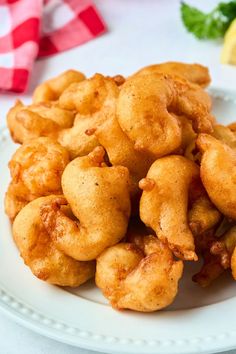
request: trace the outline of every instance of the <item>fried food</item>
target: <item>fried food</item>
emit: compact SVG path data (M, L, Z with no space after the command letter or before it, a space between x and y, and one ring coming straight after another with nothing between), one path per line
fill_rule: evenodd
M200 235L205 233L209 230L213 228L221 222L222 216L221 214L213 204L210 200L207 194L200 184L199 192L196 196L192 196L191 207L188 213L188 222L191 230L194 236L198 237ZM197 188L195 183L191 189L190 193L193 192L196 194L196 190Z
M221 214L215 207L211 202L207 196L202 196L197 199L190 210L188 215L190 228L195 235L199 235L212 228L220 222L221 218Z
M174 115L178 121L181 129L181 135L182 139L181 140L180 151L181 155L191 143L196 139L197 135L194 131L192 126L192 122L184 116L178 116Z
M234 122L230 124L227 126L233 133L236 133L236 122Z
M207 134L200 134L197 140L197 145L203 154L202 158L200 171L202 182L213 204L225 215L236 220L236 166L236 152L234 150L224 143Z
M184 78L192 83L197 84L202 87L205 87L209 85L211 80L208 68L204 66L197 64L190 64L179 62L165 62L165 63L150 65L145 67L138 71L135 75L143 75L151 73L160 73L172 75L176 75Z
M88 79L79 71L69 70L37 87L34 92L32 104L26 105L18 100L8 113L7 120L10 133L14 141L23 145L17 150L9 164L12 179L5 196L5 210L13 224L13 232L16 243L25 262L36 276L53 284L64 286L77 286L94 276L97 259L96 283L114 308L149 312L159 310L171 304L177 294L179 281L183 271L183 261L203 260L203 265L192 279L203 287L208 286L228 268L236 281L236 171L236 123L224 126L217 123L211 112L212 104L210 96L202 89L210 83L209 70L202 65L174 62L146 66L127 79L120 75L110 76L96 74Z
M195 180L199 179L199 169L197 165L181 156L173 155L156 160L150 168L145 179L141 180L139 184L143 191L140 202L140 218L146 225L154 230L160 240L167 244L174 254L178 257L185 260L197 260L197 256L195 252L194 238L188 224L187 212L188 206L188 194L190 185Z
M60 197L51 195L52 196L42 197L31 202L22 209L17 216L13 224L13 234L15 242L26 265L29 266L33 274L40 279L52 284L63 286L77 287L93 277L95 272L95 263L91 261L89 262L80 262L66 255L60 250L56 246L51 237L47 232L42 223L40 216L40 208L44 203L48 203L49 201ZM64 212L68 214L71 213L67 205Z
M46 205L41 208L41 217L45 227L52 236L54 241L58 248L68 255L75 259L84 261L95 259L104 249L117 243L125 236L130 215L129 174L127 168L120 166L107 167L104 161L104 151L102 147L97 147L94 151L87 156L74 159L65 169L62 178L62 187L66 200L62 201L55 200ZM67 204L67 200L73 213L78 220L73 220L64 214L61 205Z
M196 139L192 140L188 146L186 148L184 152L184 156L188 159L200 165L202 155L201 154L201 153L196 145L197 136Z
M31 139L43 136L51 137L56 139L60 130L68 128L72 126L74 121L75 116L75 112L62 109L58 106L57 102L53 102L33 104L28 106L24 106L20 101L16 101L15 106L8 111L7 118L7 123L12 137L14 141L21 144L30 139Z
M55 141L49 138L42 137L41 138L33 139L19 147L9 163L9 167L12 179L5 196L5 210L10 219L13 220L21 209L30 201L39 197L54 194L62 194L61 183L61 176L66 166L69 162L69 155L67 151Z
M201 244L203 255L204 263L199 273L193 276L193 280L203 287L209 286L210 284L222 274L223 274L226 269L231 268L233 277L236 280L235 274L236 270L235 258L236 240L236 226L232 226L219 240L213 235L208 236L207 242Z
M203 254L204 263L200 271L191 278L195 282L203 288L210 286L219 276L223 274L225 270L222 266L219 257L216 257L212 255L209 251L205 251L204 256Z
M115 114L115 109L113 113L109 115L103 124L96 129L95 134L99 142L105 149L109 159L110 163L114 166L124 166L128 168L130 176L131 182L131 190L132 210L134 214L138 211L139 207L138 205L141 194L138 186L139 180L146 176L148 170L154 160L150 155L140 152L136 151L133 144L122 130L120 127Z
M210 97L198 86L190 83L184 80L175 80L173 77L161 74L138 75L131 78L122 85L118 99L117 106L117 115L119 123L122 129L133 142L136 150L149 153L158 158L174 151L180 147L182 142L181 129L177 119L170 113L172 112L178 115L183 115L192 121L193 127L196 132L211 132L213 121L210 113L211 105Z
M212 135L212 136L226 144L233 149L236 149L236 136L235 132L231 131L231 130L229 127L218 124L217 124L212 128L214 129Z
M233 226L221 237L219 241L214 242L211 247L211 253L214 255L218 255L220 256L221 264L224 269L226 269L230 267L232 268L233 275L236 281L235 275L236 267L235 269L234 259L232 259L232 257L235 251L236 245L236 226Z
M61 144L66 147L70 154L71 158L85 155L92 151L99 143L96 136L93 134L97 128L105 122L109 117L113 115L116 107L116 103L119 92L119 89L112 78L107 78L100 74L96 74L91 78L80 83L71 85L61 96L59 101L61 106L65 109L72 109L78 112L72 128L61 131L58 139Z
M133 243L121 243L107 249L98 257L96 271L96 284L102 291L113 307L117 309L130 309L145 312L150 312L162 309L172 303L177 293L178 287L178 282L182 275L183 269L183 261L175 261L169 248L160 241L154 236L137 236L133 239Z
M73 159L80 156L84 156L90 153L96 147L100 145L95 135L89 135L86 133L91 131L98 121L94 119L90 116L82 116L79 114L77 114L73 125L71 128L60 131L58 135L58 140L60 144L66 148L70 155L70 158Z
M85 75L82 73L78 71L74 70L67 70L61 74L56 77L46 81L40 85L36 88L33 94L33 102L35 103L53 101L57 100L64 90L72 84L78 82L85 80Z
M59 103L62 108L70 110L75 110L82 115L91 115L97 112L100 112L104 107L108 107L113 104L114 98L117 98L119 90L115 82L112 78L105 77L101 74L95 74L94 76L81 82L70 85L62 94L59 99Z

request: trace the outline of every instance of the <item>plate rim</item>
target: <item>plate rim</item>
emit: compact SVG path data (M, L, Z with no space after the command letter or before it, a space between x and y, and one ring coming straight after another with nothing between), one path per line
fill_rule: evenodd
M149 341L141 340L139 341L128 338L122 344L122 338L102 335L80 329L49 317L28 305L5 289L0 282L0 310L6 315L17 323L39 334L63 343L90 350L95 350L100 352L113 353L153 353L166 354L175 353L171 348L176 344L179 350L188 347L188 354L200 353L204 354L220 352L226 350L231 350L236 348L236 340L231 340L236 337L236 330L226 332L216 336L212 335L211 336L188 339L174 340L160 340L150 342L150 352L146 346ZM235 91L210 87L209 92L215 98L219 97L226 101L230 101L236 104L236 99L231 96ZM7 127L0 128L0 143L4 143L10 136ZM205 344L206 348L199 350L198 345L200 342ZM214 348L211 348L211 343L217 343Z
M180 351L182 348L192 344L192 347L188 348L188 354L194 354L198 353L205 354L216 353L235 349L235 344L231 343L225 344L216 348L207 348L200 351L199 352L198 343L204 341L209 344L211 342L222 341L226 342L229 338L236 338L236 331L223 333L219 336L209 336L205 338L193 338L190 342L187 338L180 341L170 340L167 346L167 340L164 345L159 340L160 346L157 346L155 342L152 347L155 351L147 351L147 347L145 347L145 351L139 349L137 346L143 343L135 343L135 348L121 352L121 347L115 347L121 339L120 338L110 337L114 341L108 341L105 347L103 342L101 343L97 342L96 347L92 344L88 344L92 336L94 340L105 339L104 335L98 335L92 332L90 337L86 339L75 337L75 333L73 335L63 332L63 328L72 328L76 332L84 334L84 331L77 328L71 327L59 321L50 318L41 313L19 300L2 287L0 282L0 311L15 322L34 332L59 342L83 349L113 354L128 353L133 353L146 354L150 353L161 354L170 354L174 352L166 350L169 347L177 346ZM122 345L132 344L132 340L128 339L129 343L125 343ZM113 344L113 350L109 349ZM161 347L165 348L162 352ZM109 335L105 337L109 339ZM51 328L48 324L51 323ZM46 321L47 323L40 323Z

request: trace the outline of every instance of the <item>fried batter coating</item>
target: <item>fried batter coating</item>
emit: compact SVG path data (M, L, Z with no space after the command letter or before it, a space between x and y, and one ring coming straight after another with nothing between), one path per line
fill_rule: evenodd
M9 163L9 167L12 179L5 196L5 210L9 218L13 220L20 210L30 201L39 197L54 194L61 194L61 176L66 166L69 162L69 155L67 151L55 141L49 138L41 137L42 138L33 139L19 147Z
M192 230L193 234L197 235L202 233L210 229L219 223L221 219L221 214L215 207L211 202L207 196L202 196L196 200L189 212L188 216L190 229Z
M123 84L126 80L124 76L123 78L123 76L119 74L112 77L112 78L116 84L118 86L124 85Z
M66 148L70 155L70 158L73 159L80 156L84 156L90 153L96 147L100 145L95 135L88 135L87 132L98 123L98 119L94 119L90 116L82 116L79 114L77 114L72 128L61 130L58 135L58 140L60 144Z
M197 135L194 131L192 126L192 122L184 116L178 116L174 115L177 119L181 128L181 132L182 140L180 147L180 152L183 153L190 144L196 139Z
M202 182L211 200L223 214L231 218L236 219L236 151L234 150L224 143L207 134L200 134L197 140L197 145L203 154L202 158L200 171Z
M192 277L192 280L197 283L202 287L204 288L210 286L214 280L216 280L220 275L224 273L225 269L222 266L218 257L213 256L209 251L206 251L203 256L204 262L204 264L199 272Z
M104 151L102 147L98 147L88 156L77 158L67 165L62 176L62 184L63 192L67 200L61 201L53 201L41 208L41 217L46 228L52 237L57 247L66 254L78 260L82 261L95 259L105 248L115 244L121 240L126 234L130 212L129 179L128 169L122 166L107 167L103 161ZM77 220L73 220L64 214L61 206L68 202Z
M214 229L213 228L195 236L195 244L197 253L202 256L203 260L203 264L199 272L192 277L192 280L197 283L203 288L208 286L223 273L225 269L221 264L220 257L215 255L211 255L211 247L213 243L217 240Z
M101 74L95 74L94 76L79 83L75 83L69 86L62 94L59 99L59 103L62 108L71 110L75 110L81 114L84 115L92 114L97 112L113 103L114 98L116 98L119 92L119 89L116 84L112 78L105 77Z
M15 106L8 111L7 117L7 121L9 130L14 141L21 144L30 139L39 137L44 136L55 138L57 138L58 132L63 129L71 127L73 124L75 116L74 112L62 109L58 106L57 102L53 102L33 104L28 106L24 106L20 101L16 101Z
M56 246L44 227L40 217L40 208L44 203L48 203L57 196L50 195L52 196L42 197L31 202L22 209L17 216L13 224L13 234L15 242L26 265L29 266L33 274L40 279L52 284L63 286L77 287L93 277L95 272L95 262L80 262L66 255L60 250ZM69 207L65 207L64 213L70 213Z
M235 281L236 279L236 248L235 246L231 259L231 264L232 274Z
M64 92L60 98L60 106L66 109L74 109L78 112L72 128L60 132L58 140L64 146L65 146L70 153L71 158L85 155L92 151L99 143L95 135L91 133L110 117L114 114L117 98L119 93L119 89L113 79L104 77L100 74L96 74L91 78L77 84L72 85Z
M164 157L155 161L149 170L146 179L140 181L140 188L143 188L143 191L140 202L140 218L147 226L152 228L156 233L159 239L168 245L175 255L180 258L186 260L197 260L195 249L193 236L188 224L187 216L188 200L188 193L190 185L194 180L199 178L199 169L197 165L181 156L171 155L173 156ZM148 185L144 186L144 181Z
M214 255L219 255L221 260L221 264L224 269L231 267L233 272L233 277L234 275L236 270L232 261L232 256L235 250L236 246L236 226L232 226L221 238L220 241L217 241L212 244L211 249L211 253Z
M74 83L76 83L82 81L86 78L84 74L78 71L74 70L67 70L61 74L56 77L44 82L36 88L33 94L33 102L35 103L53 101L58 99L59 97L67 87Z
M204 287L208 286L223 273L226 269L231 268L234 279L236 280L235 274L236 270L235 263L236 236L236 226L232 226L220 239L218 239L212 235L208 235L207 242L201 244L203 255L204 263L199 273L193 276L193 281L197 282L200 286Z
M115 108L112 114L109 115L103 124L96 129L95 134L99 142L105 149L107 153L110 163L114 166L120 165L128 168L130 174L131 182L131 196L136 200L137 195L140 194L140 189L138 188L138 184L139 180L146 176L148 170L154 160L154 158L147 154L138 151L134 149L134 145L125 134L120 127L115 114Z
M236 122L234 122L230 124L227 126L233 133L236 133Z
M156 73L147 75L138 75L131 78L122 85L118 99L117 106L117 115L119 123L122 129L135 144L135 148L139 151L144 151L154 155L157 159L174 151L180 147L182 142L181 129L179 122L171 113L178 115L183 115L192 121L193 129L198 132L211 132L213 122L210 114L211 104L211 100L207 93L203 91L200 87L183 80L176 79L170 76Z
M180 76L189 81L202 87L205 87L209 85L211 80L208 68L204 66L197 64L190 64L179 62L165 62L165 63L150 65L145 67L138 71L135 75L154 73L160 73Z
M203 188L200 194L192 203L192 205L188 213L188 219L190 228L194 236L198 236L202 234L216 226L221 220L222 216L221 214L212 203Z
M197 136L196 139L192 140L188 146L186 148L184 152L184 156L190 160L200 165L201 160L202 156L201 153L196 145L196 142Z
M97 258L96 277L96 284L102 291L113 307L117 309L129 309L144 312L152 312L164 308L172 303L177 293L178 287L178 282L182 275L183 269L183 261L175 261L169 248L160 241L154 236L137 236L133 239L133 243L121 243L107 249Z
M212 136L226 144L233 149L236 149L236 135L229 127L218 124L217 124L212 128L214 129L212 135Z

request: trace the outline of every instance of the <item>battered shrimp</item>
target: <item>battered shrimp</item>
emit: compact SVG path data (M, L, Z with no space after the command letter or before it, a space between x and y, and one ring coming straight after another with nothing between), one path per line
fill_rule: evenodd
M183 261L175 261L169 248L160 241L154 236L136 236L131 243L121 243L107 249L98 257L96 271L96 284L102 291L113 307L117 309L128 309L145 312L151 312L164 308L172 303L177 293L178 287L178 282L182 275L183 265Z
M139 70L135 75L147 74L152 73L160 73L180 76L192 83L197 84L202 87L208 86L211 80L208 68L204 66L197 64L190 64L178 62L165 62L165 63L150 65Z
M178 116L174 115L178 121L181 128L181 144L179 150L180 153L183 154L188 146L196 139L197 135L194 131L192 126L192 122L184 116Z
M232 226L220 239L210 235L207 240L208 241L203 247L203 255L204 263L200 271L195 276L194 274L193 280L203 287L209 286L212 282L220 276L226 269L231 268L233 277L236 281L236 266L235 262L236 238L236 226Z
M130 174L131 184L131 191L132 211L133 215L137 213L139 208L138 203L141 195L138 183L141 178L145 177L150 166L154 160L152 156L135 150L133 142L129 140L129 139L120 127L115 114L115 108L113 114L109 115L103 124L96 129L95 134L99 143L104 147L107 153L110 163L114 166L120 165L128 168Z
M96 129L112 115L115 109L117 98L119 93L119 89L115 82L112 78L107 78L100 74L96 74L91 78L80 83L71 85L61 96L59 101L61 106L65 109L72 109L78 112L72 128L60 132L58 140L69 151L72 158L85 155L92 151L99 143L96 137L93 133Z
M139 186L143 191L140 202L140 218L146 225L154 230L160 240L166 243L177 257L186 260L197 260L197 256L195 252L194 239L188 224L187 214L188 202L188 194L190 186L194 180L199 180L199 169L197 165L181 156L173 155L159 159L154 162L149 170L146 178L140 181Z
M44 136L55 138L57 138L58 134L60 130L68 128L72 126L74 121L75 116L75 112L62 109L58 106L57 102L53 102L33 104L28 106L24 106L20 101L16 101L15 106L8 111L7 117L7 121L9 130L14 141L21 144L30 139L39 137Z
M69 86L62 94L59 99L59 104L63 109L74 110L78 112L82 115L92 114L101 111L103 108L113 104L114 98L117 98L119 90L115 82L112 78L105 77L101 74L96 74L90 78L79 83L75 83Z
M226 144L233 149L236 149L236 136L235 132L231 131L231 130L229 127L218 124L217 124L215 125L214 126L214 130L212 135L217 139L221 141Z
M86 261L94 259L106 248L119 242L126 234L130 212L129 179L128 169L122 166L107 167L103 161L104 151L102 147L97 147L94 151L87 156L74 159L66 168L62 177L62 187L66 200L62 201L56 199L41 207L41 218L46 228L52 237L57 247L68 255L78 260ZM72 220L64 214L61 206L68 202L78 221Z
M82 116L79 114L77 114L73 125L70 129L66 129L61 131L58 135L58 140L60 144L66 148L70 155L71 159L73 159L80 156L84 156L90 153L95 147L99 146L99 142L95 135L91 134L90 133L99 122L104 116L91 117L90 115L86 116Z
M207 134L200 134L197 140L197 145L203 154L201 162L200 174L204 186L211 200L223 214L231 218L236 219L236 151L224 143Z
M36 88L33 94L33 102L35 103L52 101L57 100L62 93L70 84L82 81L85 79L85 75L82 73L78 71L74 70L67 70L58 76L47 81L46 81L40 85Z
M41 196L44 196L52 194L58 194L62 193L61 186L61 177L62 173L69 161L69 156L67 151L55 141L49 138L43 137L34 139L24 144L19 148L17 150L9 163L10 170L12 179L8 188L5 198L5 210L9 218L13 220L18 213L28 202Z
M200 180L191 185L189 194L190 198L190 209L188 213L188 221L190 228L195 238L196 241L200 235L204 234L208 231L216 227L220 222L222 218L222 215L212 203L209 198L205 190L202 185Z
M52 284L63 286L77 287L93 277L95 272L95 262L79 262L68 256L58 249L47 232L42 223L40 217L40 206L58 197L51 195L52 196L42 197L31 202L20 211L13 224L13 234L15 242L26 265L28 265L34 275L40 279ZM70 214L71 212L68 207L64 207L64 212Z
M190 83L184 80L176 80L170 76L156 73L154 74L134 76L122 85L118 99L117 108L117 115L119 123L122 129L135 144L135 149L149 153L158 158L174 151L180 147L182 139L180 125L177 119L170 113L172 112L178 115L183 115L192 121L194 130L198 132L211 132L213 121L210 113L211 105L210 97L198 86Z

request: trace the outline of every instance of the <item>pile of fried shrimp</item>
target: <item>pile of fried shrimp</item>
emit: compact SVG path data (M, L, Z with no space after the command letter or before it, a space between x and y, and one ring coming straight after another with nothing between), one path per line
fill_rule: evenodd
M224 272L229 271L236 281L236 122L226 127L217 123L212 113L212 101L205 89L210 84L210 76L207 68L201 65L175 62L168 62L145 67L128 77L117 75L113 77L96 74L89 79L79 71L69 70L41 84L36 88L30 105L24 105L19 99L7 114L8 127L13 141L20 145L9 162L11 178L5 197L5 210L12 223L13 237L21 256L34 275L40 279L59 286L77 287L94 277L96 284L113 308L149 312L160 310L171 304L175 299L186 262L199 262L199 272L193 276L193 281L203 287L208 286Z

